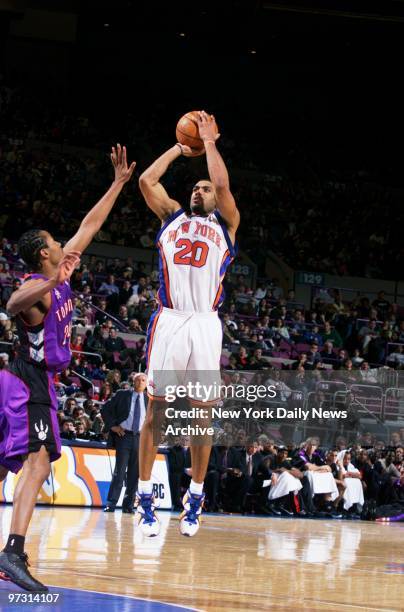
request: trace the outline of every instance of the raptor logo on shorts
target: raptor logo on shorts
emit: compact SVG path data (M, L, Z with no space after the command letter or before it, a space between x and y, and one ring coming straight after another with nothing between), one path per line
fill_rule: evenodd
M38 435L39 440L43 441L44 440L46 439L49 428L49 427L47 424L45 428L41 419L40 423L40 427L39 428L36 422L34 425L35 429Z

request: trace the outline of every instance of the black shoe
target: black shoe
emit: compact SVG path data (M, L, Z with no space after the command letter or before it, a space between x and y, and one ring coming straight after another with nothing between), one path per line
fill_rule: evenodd
M9 580L24 589L31 592L48 592L48 588L33 577L28 570L28 557L26 553L19 555L14 553L4 552L0 552L0 574L3 579Z
M302 518L307 518L309 517L309 513L305 511L307 510L302 509L301 510L295 513L295 516Z
M107 505L104 509L103 511L106 513L111 513L115 512L115 507L109 506Z
M280 504L279 509L280 511L283 516L293 517L294 515L294 513L292 511L281 505Z
M270 515L275 516L282 516L282 512L281 511L278 507L272 504L268 504L266 507Z
M327 518L337 519L341 519L344 515L340 512L338 512L333 504L330 503L325 505L323 509L325 514Z
M135 513L133 508L122 508L122 513L129 514L133 514Z
M315 510L313 514L313 518L327 518L327 514L324 512L317 510Z

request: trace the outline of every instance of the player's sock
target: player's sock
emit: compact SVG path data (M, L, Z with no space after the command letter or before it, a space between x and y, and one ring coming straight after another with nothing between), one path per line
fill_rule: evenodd
M148 494L148 495L152 494L153 490L153 486L151 480L146 480L144 481L139 479L138 482L138 492L141 494Z
M192 494L197 495L202 495L203 491L203 483L195 483L191 478L191 484L190 482L189 490Z
M3 552L14 553L20 555L24 553L25 537L17 534L10 534L8 538L7 544L3 550Z

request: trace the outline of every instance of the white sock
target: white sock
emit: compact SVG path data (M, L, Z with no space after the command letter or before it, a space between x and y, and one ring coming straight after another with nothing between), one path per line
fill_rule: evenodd
M138 482L138 492L141 494L152 494L153 488L153 486L151 480L149 480L143 481L139 479Z
M189 488L189 489L192 494L201 495L202 495L203 491L203 483L199 483L201 484L194 482L191 478L191 482Z

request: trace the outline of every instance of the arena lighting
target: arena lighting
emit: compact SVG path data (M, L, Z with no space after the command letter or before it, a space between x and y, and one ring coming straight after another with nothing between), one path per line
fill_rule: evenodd
M187 35L183 32L182 32L180 33L179 34L180 37L184 37Z
M257 54L257 51L255 49L251 49L249 52L251 54Z
M111 25L109 23L105 23L103 24L105 28L107 28Z
M373 13L362 13L358 12L314 7L294 5L286 5L267 1L262 4L264 9L285 12L313 14L321 16L328 16L353 19L372 21L399 22L404 22L404 17L392 15L384 15Z

